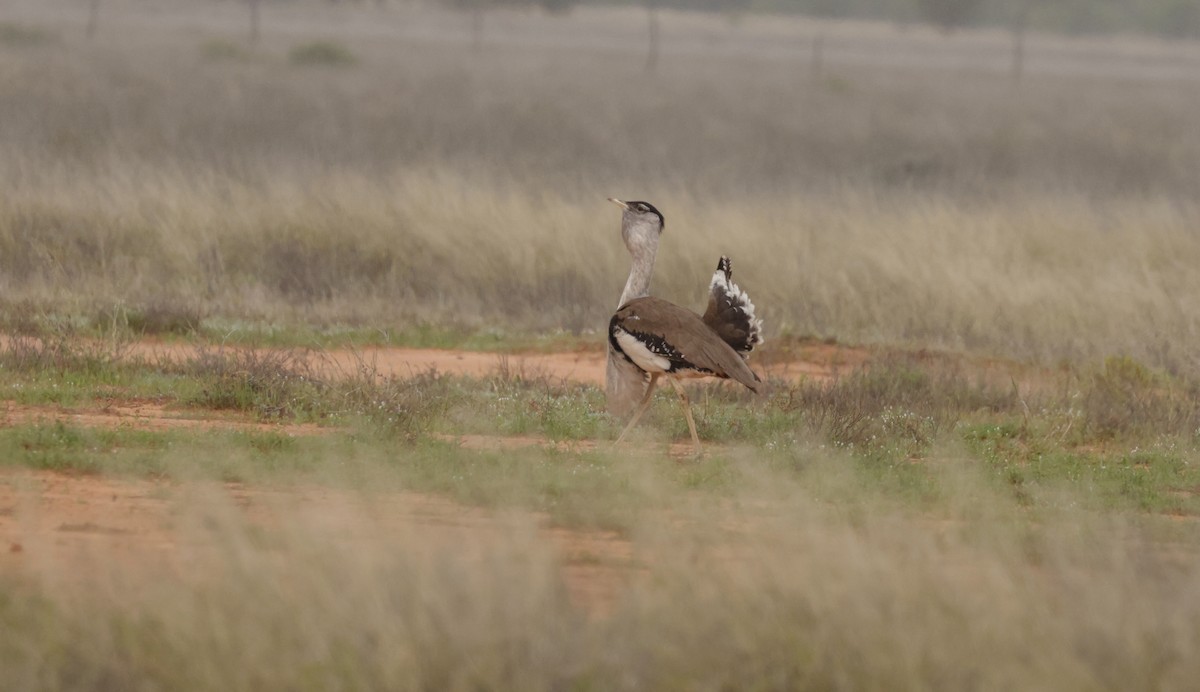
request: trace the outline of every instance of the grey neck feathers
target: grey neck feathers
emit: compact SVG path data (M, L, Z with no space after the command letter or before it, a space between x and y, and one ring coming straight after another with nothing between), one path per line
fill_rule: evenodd
M618 308L636 297L650 296L650 277L654 272L654 255L659 253L659 235L662 231L658 224L647 223L643 221L631 223L627 217L620 230L625 246L634 262L629 271L629 278L620 297Z
M624 305L633 299L648 296L657 247L651 247L634 255L631 270L626 284L619 301L618 308Z
M622 238L632 258L632 266L626 285L619 301L618 308L637 298L648 296L655 259L661 233L661 224L656 219L636 218L627 211L623 217L622 230Z

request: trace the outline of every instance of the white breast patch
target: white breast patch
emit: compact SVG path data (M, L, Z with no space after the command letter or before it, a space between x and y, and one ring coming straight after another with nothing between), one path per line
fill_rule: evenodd
M626 355L640 368L644 371L652 373L669 371L671 363L668 358L654 353L640 340L623 329L616 328L614 334L618 344Z

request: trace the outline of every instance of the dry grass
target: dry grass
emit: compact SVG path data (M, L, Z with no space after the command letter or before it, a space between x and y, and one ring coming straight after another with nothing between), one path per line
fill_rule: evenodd
M607 619L589 619L565 596L557 556L532 537L531 520L497 527L490 542L469 546L354 524L295 505L265 529L222 501L179 499L176 518L216 548L193 555L200 568L165 580L100 559L82 596L56 564L12 578L0 601L0 688L347 689L590 688L1187 689L1199 674L1200 568L1192 522L1125 512L1194 507L1196 399L1189 383L1138 364L1194 374L1199 285L1197 99L1193 45L1079 43L1034 37L1028 79L1014 92L993 35L898 35L883 27L749 21L738 29L701 17L670 17L662 73L641 74L640 14L596 9L560 21L512 13L491 18L482 58L473 56L462 16L267 3L262 46L235 50L245 8L108 3L97 41L83 42L79 6L49 0L15 3L13 26L54 41L0 41L0 286L5 331L35 335L8 342L1 365L26 396L62 402L61 372L92 373L93 389L170 390L176 400L298 418L351 414L373 421L338 439L291 442L254 472L263 451L221 438L156 438L135 450L144 466L255 478L294 463L364 490L363 507L387 510L386 488L411 484L474 501L546 508L563 521L620 526L635 542L635 579ZM92 355L46 335L73 333L59 323L188 335L209 318L272 323L598 329L613 306L627 264L608 194L652 199L668 215L657 293L696 306L717 254L729 252L773 332L963 349L1052 362L1128 354L1093 369L1078 367L1042 401L896 365L728 413L728 401L704 409L705 432L752 446L697 463L551 451L475 454L429 440L433 427L602 438L594 391L562 391L501 377L479 389L429 378L380 382L367 365L335 388L313 380L307 364L224 352L171 371L114 370L111 343ZM65 431L67 441L4 436L13 459L65 445L85 463L121 456L122 432L97 441ZM327 71L288 64L290 50L317 42L346 47L358 61ZM812 81L804 58L814 29L831 30L825 76Z
M89 351L84 340L25 337L7 342L0 363L3 389L38 399L38 387L62 397L141 397L165 374L173 378L162 400L283 417L344 416L345 428L325 436L82 428L60 422L0 429L0 456L7 464L77 473L132 474L172 480L149 491L175 547L147 540L145 550L53 550L61 531L21 533L39 504L31 497L0 505L0 524L10 539L0 599L0 688L373 689L583 688L960 689L1188 689L1200 669L1200 548L1195 530L1198 399L1181 383L1123 358L1070 374L1070 387L1031 392L994 388L929 359L893 359L825 386L801 385L748 406L718 394L697 407L704 432L729 438L705 459L681 462L653 452L594 450L464 450L428 434L527 425L517 433L608 440L617 430L595 423L600 394L501 367L494 378L471 383L427 376L385 381L365 361L342 381L321 383L304 354L217 350L178 364L120 362L116 345ZM619 576L622 588L600 616L569 596L563 560L536 528L548 521L569 527L614 529L631 542L632 558L576 556L575 561ZM491 518L473 525L466 505L412 526L395 519L413 514L400 490L430 492L491 509ZM672 401L656 412L687 439ZM228 492L216 480L246 485Z
M78 3L15 1L0 60L0 287L4 331L29 334L7 343L0 366L23 396L63 402L64 372L90 374L93 388L169 392L172 400L303 419L355 414L375 423L332 440L291 441L268 453L219 436L143 439L133 467L271 479L299 466L364 492L350 507L282 506L276 523L256 523L223 497L179 499L173 518L208 547L186 556L201 567L161 579L103 555L84 572L49 564L7 579L0 600L0 688L289 688L522 688L877 688L1185 690L1200 675L1200 563L1192 519L1130 513L1194 508L1195 387L1138 363L1194 374L1200 312L1200 210L1194 197L1200 166L1194 45L1078 42L1032 37L1029 78L1015 92L1004 71L1003 36L970 33L946 40L914 30L750 19L736 28L706 17L668 15L662 72L642 75L641 13L587 10L565 20L498 12L476 57L463 17L404 10L265 4L263 44L243 49L244 6L104 1L100 37L85 43ZM729 414L715 396L705 430L749 446L692 465L596 452L467 452L429 439L433 427L604 438L595 391L556 391L507 376L478 387L425 378L380 381L368 365L331 388L293 357L224 351L156 372L114 370L116 341L87 351L64 341L80 323L186 335L212 317L269 323L599 329L614 304L626 268L609 194L654 200L668 215L656 292L696 306L717 254L728 252L773 331L977 351L1052 362L1129 354L1062 375L1068 384L1038 400L895 364ZM618 524L635 543L631 585L606 618L590 618L566 597L558 557L534 536L530 517L495 525L486 542L468 544L376 528L371 518L389 510L388 489L410 484L485 504L539 507L578 525ZM120 468L122 431L99 440L61 427L3 439L18 464L66 445L75 468ZM342 48L357 61L326 71L288 64L291 50L316 43ZM805 61L815 30L828 32L827 72L814 81ZM84 594L64 576L89 574Z
M1019 90L985 66L949 69L957 58L995 49L989 34L936 42L915 34L926 61L920 70L830 58L830 75L817 83L795 75L805 51L789 52L779 25L725 29L711 50L668 62L656 78L636 73L617 49L637 43L616 33L625 15L591 11L563 21L498 14L494 47L480 60L457 42L457 26L445 15L351 13L325 44L351 47L362 63L336 71L299 70L285 64L288 49L311 44L325 10L303 6L274 15L282 27L253 60L213 62L175 38L199 20L182 9L149 18L132 7L113 18L120 43L1 46L12 66L0 86L6 156L0 166L0 282L8 300L28 300L55 311L96 316L124 304L136 312L323 324L429 324L583 331L602 325L627 262L616 236L617 217L602 201L609 194L653 199L669 218L656 290L668 298L697 305L713 258L728 251L775 333L817 334L857 342L903 342L1055 361L1123 353L1176 370L1195 370L1195 358L1181 345L1197 338L1195 267L1200 258L1193 182L1200 171L1200 133L1193 127L1198 91L1167 68L1193 60L1189 45L1143 59L1164 66L1159 78L1067 77L1048 56ZM847 55L904 40L867 27L840 34ZM230 11L201 26L198 46L236 32L242 15ZM721 27L678 18L678 51ZM532 23L560 33L542 46L516 45ZM1102 50L1043 38L1046 56ZM387 40L415 22L432 32L427 40ZM591 31L608 38L570 52L559 46ZM757 53L730 52L755 35L772 39ZM799 21L791 37L800 46L811 26ZM1104 60L1121 62L1115 46Z
M169 218L176 231L144 225L137 217L92 215L86 224L62 220L62 210L37 210L9 198L1 238L8 296L62 311L104 315L123 303L147 331L193 331L198 315L329 324L413 325L588 330L603 324L626 259L615 234L616 218L599 202L591 209L542 192L537 198L476 188L454 193L419 176L399 175L382 182L334 173L316 199L295 189L222 195L213 190L154 193L155 184L112 192L113 198L129 200L137 214ZM1087 203L1079 198L1027 201L1018 209L989 204L962 209L945 202L882 202L851 194L837 202L781 200L769 208L742 198L676 201L668 222L657 292L683 303L699 305L713 256L731 251L744 286L751 291L775 333L818 334L852 342L903 343L1054 361L1124 354L1177 371L1195 371L1197 362L1185 345L1196 340L1200 314L1186 297L1200 290L1191 267L1200 259L1194 212L1169 200Z
M940 457L934 475L958 497L939 520L871 505L879 499L833 457L815 458L816 470L802 485L773 475L721 504L663 488L669 509L641 522L634 538L629 587L604 617L589 617L567 597L556 555L535 537L529 517L507 516L468 540L446 541L432 527L399 529L379 518L391 505L383 485L348 503L273 502L271 522L251 522L221 494L196 489L171 500L190 569L165 579L94 555L86 588L51 565L7 586L0 602L0 682L11 688L86 689L140 686L155 689L632 689L696 688L843 689L1188 689L1197 675L1200 609L1195 538L1180 541L1166 524L1137 520L1107 520L1076 511L1058 511L1032 523L949 451ZM834 505L824 498L848 484L858 497Z

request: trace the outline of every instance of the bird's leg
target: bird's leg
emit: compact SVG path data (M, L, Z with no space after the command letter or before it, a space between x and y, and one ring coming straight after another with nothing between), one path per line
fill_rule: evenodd
M642 400L630 421L622 431L613 446L619 445L622 441L631 428L632 429L649 406L656 383L660 375L659 373L652 373Z
M691 411L689 399L682 385L672 377L668 379L680 396L692 439L695 446L697 456L702 455L702 448Z

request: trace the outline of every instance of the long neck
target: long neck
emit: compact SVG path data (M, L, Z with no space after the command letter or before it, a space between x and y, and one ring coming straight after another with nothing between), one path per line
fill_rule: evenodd
M618 308L624 305L633 299L648 296L653 270L657 248L655 243L648 246L633 254L633 262L628 279L619 301Z

